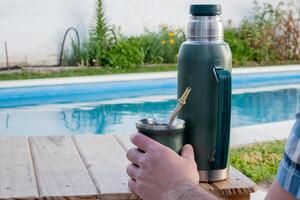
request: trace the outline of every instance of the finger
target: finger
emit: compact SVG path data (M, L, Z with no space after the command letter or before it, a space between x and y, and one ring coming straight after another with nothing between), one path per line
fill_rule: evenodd
M136 165L132 164L131 164L127 166L126 171L129 176L130 177L135 180L136 180L137 174L139 169Z
M162 146L161 144L152 139L145 135L140 133L136 133L131 136L131 140L133 144L134 144L140 149L145 152L149 151L152 148L156 148Z
M127 157L129 161L130 161L134 164L139 166L139 162L142 157L145 154L138 149L136 148L132 148L128 150L126 154Z
M190 144L185 144L187 145L184 145L181 152L181 156L187 159L191 160L195 160L193 148Z
M135 180L131 179L130 181L129 179L128 185L129 189L134 193L137 194L137 184Z

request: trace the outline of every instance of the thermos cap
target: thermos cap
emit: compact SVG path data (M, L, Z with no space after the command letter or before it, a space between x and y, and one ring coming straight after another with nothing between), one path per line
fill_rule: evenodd
M192 4L190 7L190 14L194 16L212 16L221 15L222 13L221 5L215 4Z

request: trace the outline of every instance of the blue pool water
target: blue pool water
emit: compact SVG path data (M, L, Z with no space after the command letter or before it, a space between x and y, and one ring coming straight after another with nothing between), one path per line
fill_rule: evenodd
M94 133L98 134L111 133L131 133L135 131L134 123L138 119L147 117L164 118L168 118L171 111L175 105L176 83L175 79L166 79L164 80L134 81L126 82L103 83L36 87L22 88L0 89L0 135L42 135L65 134L79 134ZM300 111L300 88L298 87L278 90L235 94L232 97L232 127L288 120L294 119L294 114ZM233 77L233 89L250 88L269 85L279 85L291 83L295 85L300 85L300 73L295 73L252 75L241 75Z
M175 78L171 79L166 79L134 81L115 82L82 84L60 85L55 86L29 87L12 88L4 89L0 89L0 108L9 107L14 107L32 105L78 102L95 101L99 101L111 99L128 98L133 98L141 96L164 95L171 95L176 94L176 89L177 87ZM296 83L300 83L300 71L293 71L295 72L281 73L255 74L243 75L233 75L233 89L248 88L272 85L279 85Z

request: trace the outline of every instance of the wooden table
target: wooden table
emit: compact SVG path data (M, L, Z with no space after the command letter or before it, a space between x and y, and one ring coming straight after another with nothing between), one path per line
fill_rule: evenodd
M127 135L116 136L116 135L82 135L73 137L67 136L29 137L0 137L0 199L44 199L49 198L58 199L137 199L137 197L128 190L127 183L129 179L125 171L126 167L129 163L126 157L126 149L133 146ZM256 184L232 167L230 177L227 181L210 184L200 184L200 186L226 199L249 199L251 192L255 192L256 188Z

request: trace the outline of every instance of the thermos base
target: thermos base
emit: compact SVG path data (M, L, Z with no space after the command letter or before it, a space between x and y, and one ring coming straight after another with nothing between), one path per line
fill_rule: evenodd
M229 169L227 166L227 168L219 170L198 170L200 178L200 182L212 182L221 181L227 179L229 175Z

